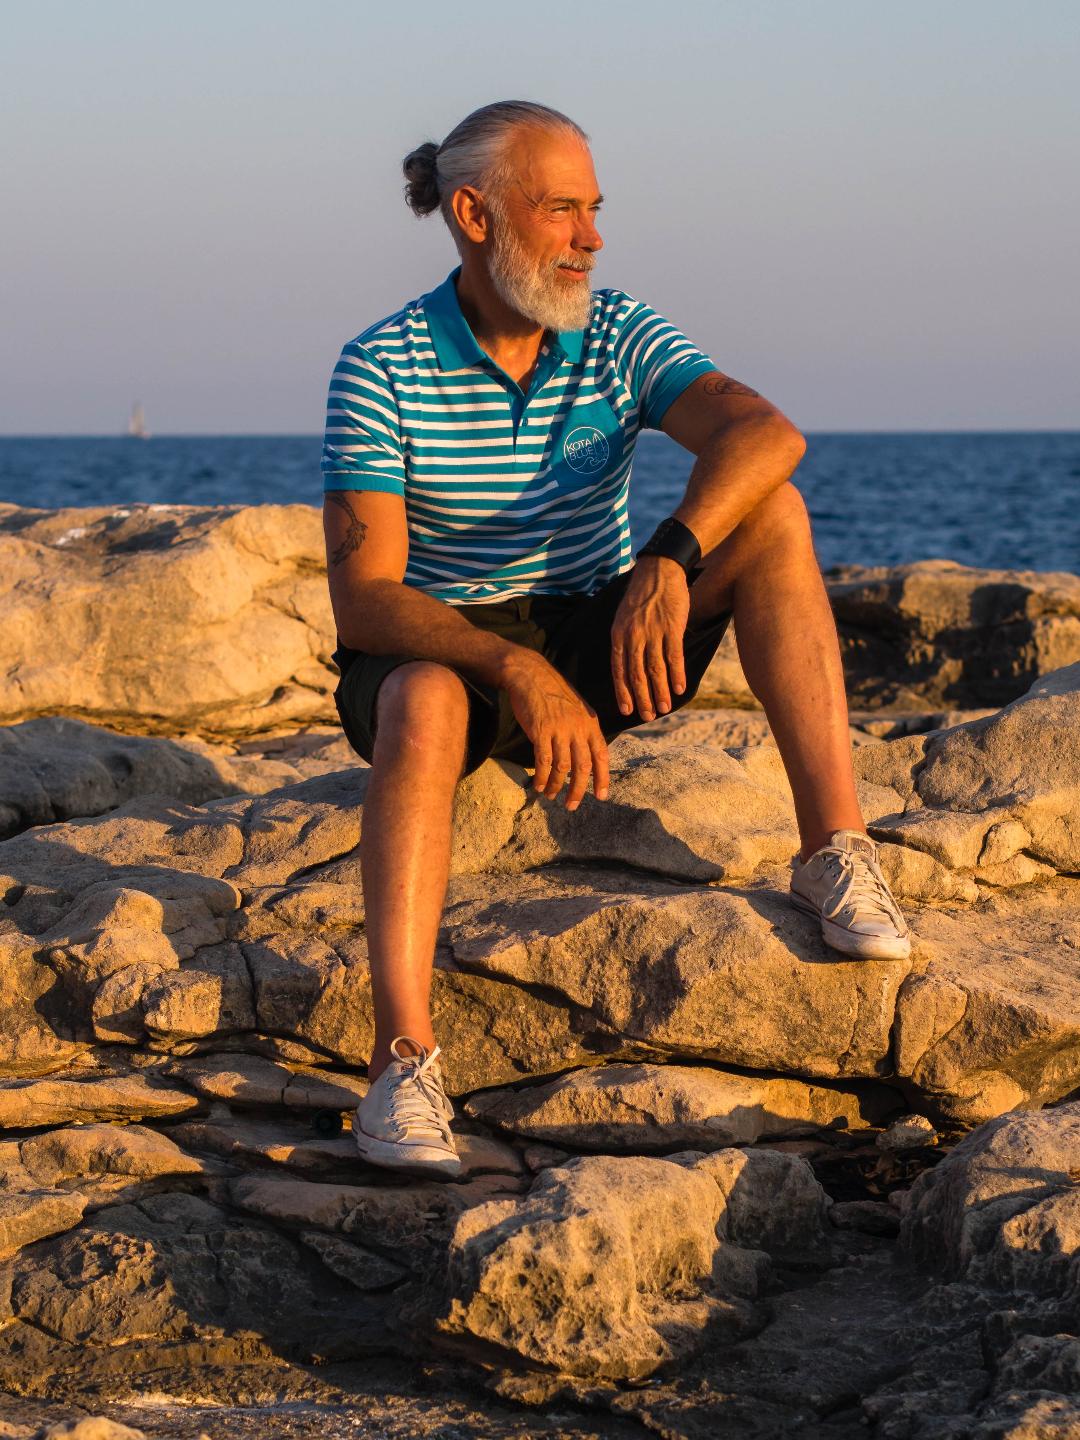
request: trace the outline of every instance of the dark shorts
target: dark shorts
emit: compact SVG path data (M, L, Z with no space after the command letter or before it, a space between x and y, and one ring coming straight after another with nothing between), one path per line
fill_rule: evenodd
M474 625L543 654L596 712L605 740L643 723L636 710L627 716L618 711L609 661L613 620L631 571L626 571L593 594L532 595L506 601L469 603L455 608ZM377 694L380 684L392 670L419 657L400 653L374 655L344 647L339 640L333 658L341 673L334 697L345 735L360 756L371 764L375 740ZM490 756L531 768L534 762L532 745L516 720L506 692L471 679L452 666L463 682L469 699L470 714L464 774L473 772ZM681 695L672 695L673 709L680 709L694 698L701 680L729 625L729 612L708 621L689 625L683 639L687 687Z

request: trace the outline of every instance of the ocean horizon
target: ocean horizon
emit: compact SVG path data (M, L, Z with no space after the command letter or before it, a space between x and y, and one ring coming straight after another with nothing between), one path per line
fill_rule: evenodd
M794 478L810 510L819 559L825 570L839 564L892 565L938 557L988 569L1080 570L1080 430L908 431L808 431L808 450ZM145 503L212 505L267 503L321 503L320 435L154 435L147 440L123 436L0 436L0 501L39 509ZM694 462L692 456L661 432L640 434L630 481L631 531L635 549L678 502Z

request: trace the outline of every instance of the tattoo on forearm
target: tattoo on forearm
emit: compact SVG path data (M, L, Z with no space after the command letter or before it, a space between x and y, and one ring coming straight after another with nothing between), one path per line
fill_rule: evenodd
M349 519L349 525L341 543L334 552L331 558L331 564L336 565L358 549L365 539L368 527L355 513L347 493L339 491L329 491L325 497L344 510Z
M760 398L759 392L729 376L718 373L707 378L703 386L704 394L715 395L731 394L755 398Z

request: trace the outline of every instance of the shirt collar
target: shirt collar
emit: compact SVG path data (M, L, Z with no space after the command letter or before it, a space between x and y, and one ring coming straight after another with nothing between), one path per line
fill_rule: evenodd
M433 345L440 368L444 370L462 369L491 359L478 343L461 310L454 282L461 272L462 266L458 265L439 286L425 296L424 308ZM552 353L560 354L575 364L582 356L584 330L559 331L549 338Z

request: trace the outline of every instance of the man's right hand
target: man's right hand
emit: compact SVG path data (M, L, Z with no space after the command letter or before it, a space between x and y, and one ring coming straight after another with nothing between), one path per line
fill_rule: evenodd
M594 712L543 655L524 649L509 662L504 682L517 721L533 745L535 764L533 789L554 800L569 777L565 808L571 811L579 807L592 774L595 798L607 799L609 788L609 769L607 747Z

